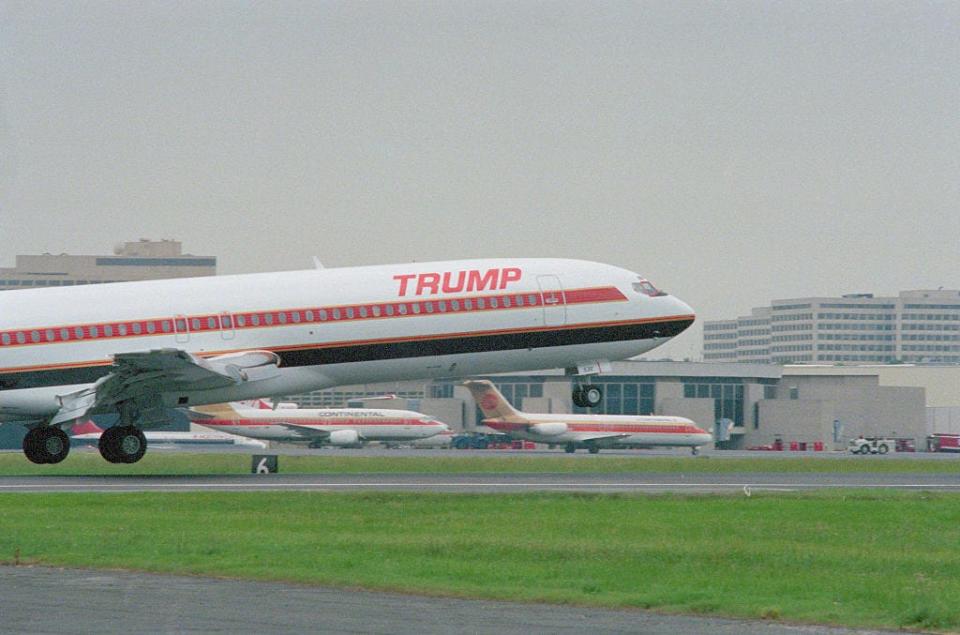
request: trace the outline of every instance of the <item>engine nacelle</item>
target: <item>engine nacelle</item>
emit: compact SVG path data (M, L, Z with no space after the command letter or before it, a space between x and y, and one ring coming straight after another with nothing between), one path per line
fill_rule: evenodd
M336 430L331 432L328 438L328 444L336 446L345 446L356 445L360 443L360 436L356 430L346 429L341 430Z
M540 436L555 436L567 432L568 428L567 424L562 422L548 422L536 424L530 427L530 432Z

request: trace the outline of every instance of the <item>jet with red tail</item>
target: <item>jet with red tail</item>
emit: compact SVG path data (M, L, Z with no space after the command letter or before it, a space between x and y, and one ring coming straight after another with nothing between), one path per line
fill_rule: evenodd
M580 448L586 448L592 453L597 453L603 448L630 447L690 447L694 455L698 454L699 447L712 442L712 435L695 425L693 421L682 417L572 414L538 414L521 412L513 407L489 380L472 380L464 383L485 416L481 424L518 439L524 439L542 443L562 445L569 454Z

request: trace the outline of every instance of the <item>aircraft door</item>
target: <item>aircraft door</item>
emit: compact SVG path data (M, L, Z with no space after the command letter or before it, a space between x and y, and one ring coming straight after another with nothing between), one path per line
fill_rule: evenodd
M188 343L190 339L189 324L187 318L183 315L177 315L174 319L174 327L176 342L181 344Z
M545 275L536 277L541 291L542 301L544 313L544 326L550 326L565 325L567 316L564 291L560 279L554 275Z

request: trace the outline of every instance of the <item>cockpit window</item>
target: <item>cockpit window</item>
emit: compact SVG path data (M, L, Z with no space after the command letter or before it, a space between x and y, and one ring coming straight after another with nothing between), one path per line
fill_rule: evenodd
M659 290L650 282L644 279L641 279L637 282L632 283L633 288L636 292L644 294L653 297L668 295L664 292Z

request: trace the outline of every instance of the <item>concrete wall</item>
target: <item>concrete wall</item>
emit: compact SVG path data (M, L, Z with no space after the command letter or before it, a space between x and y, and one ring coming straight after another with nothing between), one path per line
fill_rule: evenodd
M760 400L759 405L760 425L754 430L752 423L745 427L744 444L747 446L772 444L779 437L788 448L791 441L811 443L822 440L827 448L831 448L833 435L833 423L835 416L834 402L826 400L809 399L786 400L775 400Z
M926 426L925 389L921 388L880 386L876 399L867 404L868 417L864 424L863 436L888 436L913 438L918 448L922 446L927 433Z
M656 414L666 416L677 416L687 418L695 422L698 426L712 433L713 432L715 408L714 399L706 398L685 398L659 400Z
M382 398L373 398L360 400L363 409L385 409L408 410L412 409L410 402L406 399L394 398L380 399Z
M464 428L464 419L465 403L460 399L442 399L429 398L421 400L420 411L424 414L431 416L449 425L456 432L461 432Z
M663 411L665 402L673 402L683 398L683 384L679 382L675 382L657 381L655 388L655 412L659 414L665 414ZM710 418L712 419L713 415L711 410Z
M890 365L878 369L880 386L908 386L925 388L926 404L930 407L960 407L960 365L936 366L924 366Z
M927 433L924 388L880 386L877 375L822 376L786 375L778 387L777 399L761 401L760 428L753 431L752 413L747 418L747 445L769 444L771 428L780 432L779 427L785 412L794 412L800 419L794 421L795 430L789 431L796 436L797 428L812 425L811 432L824 436L818 440L833 441L833 419L842 423L841 440L837 447L844 447L847 440L859 436L891 436L913 438L920 448ZM792 402L813 402L830 405L807 410L812 406L783 406ZM829 429L820 429L820 416L830 410ZM796 389L798 400L789 399L792 388ZM781 436L784 441L804 439Z
M926 410L927 424L927 434L932 434L936 433L945 434L960 434L960 407L928 407Z
M849 366L788 366L783 368L783 378L784 382L798 376L845 376L858 375L879 377L879 386L921 387L926 388L926 398L928 407L960 407L960 392L957 388L960 384L960 365L922 365L896 364L892 365Z
M559 380L546 381L543 385L543 398L552 400L550 407L555 408L551 412L565 413L571 413L573 408L572 395L572 382L568 379L564 378ZM528 410L525 405L523 409L532 412L537 412L537 410Z

